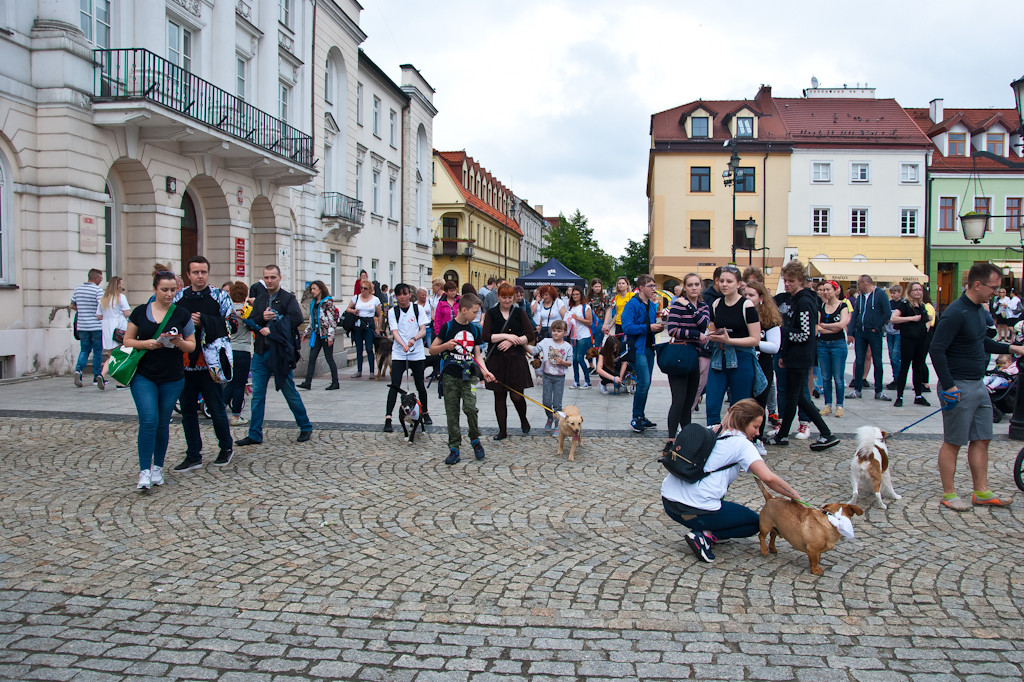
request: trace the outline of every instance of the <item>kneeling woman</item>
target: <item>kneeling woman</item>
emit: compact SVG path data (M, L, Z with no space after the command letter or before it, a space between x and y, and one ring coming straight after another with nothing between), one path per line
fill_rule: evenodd
M664 479L661 490L664 508L669 517L690 529L686 536L687 543L697 558L709 563L715 561L711 546L720 539L754 536L759 532L759 514L746 507L723 499L741 469L757 475L770 489L797 501L801 497L780 477L771 471L759 455L752 442L757 435L764 417L764 409L753 399L743 399L731 406L721 424L718 439L705 465L705 471L713 471L697 483L688 483L671 474Z

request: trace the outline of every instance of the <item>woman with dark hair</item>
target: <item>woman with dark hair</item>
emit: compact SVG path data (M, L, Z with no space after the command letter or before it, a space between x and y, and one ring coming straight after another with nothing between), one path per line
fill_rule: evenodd
M573 345L573 364L574 382L569 388L587 389L591 388L591 384L586 354L593 345L591 328L595 314L589 305L583 289L574 286L570 290L570 299L568 317L571 322L570 331L571 341Z
M130 313L123 342L124 346L145 352L139 361L136 373L130 384L131 392L139 418L137 445L140 471L137 489L145 491L164 484L163 469L169 438L169 428L172 412L184 386L184 372L183 355L196 350L195 329L190 315L186 309L172 304L177 288L175 273L165 270L154 272L153 281L154 298L152 302L137 307Z
M666 330L671 339L670 343L687 344L693 347L694 352L699 358L700 349L707 341L707 330L710 319L710 310L701 295L702 281L697 273L688 273L683 280L683 293L670 306L666 323ZM692 372L685 374L668 376L672 401L668 411L668 438L674 439L678 429L691 423L692 415L692 406L697 396L701 378L701 367L699 362Z
M590 282L587 297L591 308L593 312L593 322L591 326L593 346L599 348L602 346L604 338L603 325L605 317L609 304L600 279L595 277ZM590 370L592 374L596 370L596 361L590 360Z
M531 313L530 309L530 305L525 296L526 292L522 286L516 285L514 288L514 305L522 308L529 317Z
M305 381L297 387L310 391L318 355L322 350L331 373L331 383L325 390L339 390L338 371L333 352L336 325L333 300L325 283L319 279L310 284L309 322L303 336L308 337L310 350Z
M894 325L898 325L900 330L901 358L900 371L896 380L897 388L897 396L894 402L894 407L903 407L903 395L906 385L908 370L913 369L913 385L915 393L914 405L931 406L923 394L925 382L925 367L928 345L927 340L929 316L923 301L924 289L922 283L914 282L907 286L907 298L897 303L891 321Z
M223 386L224 401L231 411L229 421L232 426L242 426L249 422L241 416L244 400L245 390L250 370L253 345L253 333L244 323L243 314L249 287L243 282L237 281L230 285L228 293L232 301L234 312L229 322L232 353L232 380Z
M368 274L366 270L360 270L359 277L355 284L354 295L358 296L361 292L361 289L363 282L370 282Z
M527 418L526 401L522 394L526 388L533 386L532 373L526 360L525 346L534 342L535 338L529 315L520 307L513 304L515 289L507 283L502 283L497 290L498 305L490 309L484 316L482 342L489 344L486 365L495 378L494 382L488 383L486 387L494 392L495 410L499 431L494 440L507 438L507 412L506 395L510 398L519 416L523 433L529 433L531 427Z
M552 285L543 285L538 289L539 299L532 306L533 319L538 341L550 337L550 324L557 320L565 320L567 316L567 311L558 298L558 291Z
M774 357L781 348L781 314L773 298L768 292L763 283L755 279L748 282L744 293L746 298L751 301L757 311L761 326L760 342L757 348L757 361L766 379L766 385L763 391L752 397L763 407L767 407L769 397L774 388ZM753 442L760 455L766 454L763 443L764 423L763 421L758 436Z
M382 314L380 302L373 292L373 284L369 281L364 281L361 286L361 293L357 296L353 297L346 310L358 317L357 325L351 334L356 347L357 361L357 371L352 378L360 378L362 374L364 348L368 358L369 378L373 380L374 370L374 347L375 331Z
M752 303L739 293L740 272L735 265L722 266L718 281L719 289L722 295L711 304L711 322L708 333L712 352L711 363L707 384L706 417L708 427L719 423L722 404L727 391L732 402L753 397L754 391L764 390L759 386L755 387L757 380L755 349L760 343L761 326L757 311Z

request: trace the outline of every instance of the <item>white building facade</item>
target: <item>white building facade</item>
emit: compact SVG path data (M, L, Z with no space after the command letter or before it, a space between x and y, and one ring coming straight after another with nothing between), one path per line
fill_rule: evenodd
M516 198L513 214L523 233L520 249L519 275L525 275L535 270L535 263L541 260L539 251L545 244L544 237L550 230L550 223L543 218L543 206L539 205L534 208L529 205L528 201Z

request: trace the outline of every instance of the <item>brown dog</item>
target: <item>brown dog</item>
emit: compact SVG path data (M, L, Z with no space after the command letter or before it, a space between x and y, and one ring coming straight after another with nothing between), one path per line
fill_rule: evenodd
M795 548L806 553L809 557L811 574L820 575L824 573L819 564L821 554L834 548L840 537L840 533L828 520L825 512L846 517L852 519L854 515L863 515L863 510L856 505L835 503L824 505L821 510L806 507L795 501L773 497L760 479L755 479L765 498L766 502L760 513L760 528L759 535L761 554L776 553L775 539L779 534ZM770 542L766 547L765 538L770 535Z
M558 439L558 455L562 455L564 450L564 443L567 433L571 438L571 445L568 460L573 462L576 446L582 442L581 433L583 418L577 406L568 406L563 408L562 412L565 416L559 416L558 427L559 432Z
M585 356L587 360L596 359L600 354L600 348L596 347L592 347L587 350Z

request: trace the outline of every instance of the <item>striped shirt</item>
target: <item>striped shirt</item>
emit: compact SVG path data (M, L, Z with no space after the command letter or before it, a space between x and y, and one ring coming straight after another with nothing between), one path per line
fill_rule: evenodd
M673 340L683 341L681 340L698 341L701 333L706 332L710 319L710 311L706 303L702 300L695 304L691 303L684 297L680 297L670 306L666 326L666 330Z
M91 282L85 282L77 287L74 291L71 300L76 307L78 316L77 327L79 331L102 331L102 321L97 317L100 309L100 300L103 294L103 288Z

